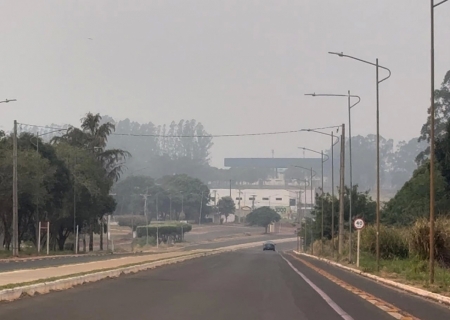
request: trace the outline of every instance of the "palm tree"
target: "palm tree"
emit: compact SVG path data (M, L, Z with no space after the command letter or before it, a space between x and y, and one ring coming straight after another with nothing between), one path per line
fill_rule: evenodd
M65 142L76 147L89 150L91 152L96 156L97 160L101 162L106 172L105 174L107 178L117 182L124 169L124 164L127 158L131 156L129 152L119 149L104 149L106 148L109 135L115 130L115 125L109 122L101 124L102 117L98 114L93 114L89 112L82 120L81 128L70 127L64 135L60 137L56 137L52 139L53 143Z
M124 165L127 158L131 156L129 152L119 149L106 149L108 138L111 133L115 130L115 125L109 122L101 124L102 117L98 114L87 113L85 117L81 119L81 128L70 127L63 136L53 138L52 142L57 144L61 142L66 143L74 147L86 150L91 153L102 166L105 172L105 179L110 182L104 194L104 199L109 206L112 207L111 200L114 201L108 194L113 182L118 180L123 171ZM95 212L89 222L89 250L92 251L93 247L93 237L94 227L99 219L103 219L105 212ZM100 248L103 249L103 232L101 232ZM92 204L91 208L96 207Z

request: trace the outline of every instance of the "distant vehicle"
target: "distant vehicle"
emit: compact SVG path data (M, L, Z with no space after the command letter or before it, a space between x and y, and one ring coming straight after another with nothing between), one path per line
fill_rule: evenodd
M275 244L273 242L267 241L269 242L265 242L263 245L263 251L268 250L276 251L275 250Z

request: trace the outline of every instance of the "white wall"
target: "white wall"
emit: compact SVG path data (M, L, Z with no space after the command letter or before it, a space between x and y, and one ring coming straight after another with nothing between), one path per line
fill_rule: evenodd
M241 207L247 206L252 208L252 200L250 199L255 194L255 207L269 206L272 207L288 207L290 203L289 199L296 199L297 203L299 195L299 190L273 189L231 189L231 195L238 209L239 204L239 197L241 198L240 203ZM212 198L216 193L216 202L223 197L230 196L230 189L211 189L210 192ZM306 196L306 202L307 206L311 206L311 198L310 191L307 189ZM305 204L305 197L304 190L300 191L301 203Z

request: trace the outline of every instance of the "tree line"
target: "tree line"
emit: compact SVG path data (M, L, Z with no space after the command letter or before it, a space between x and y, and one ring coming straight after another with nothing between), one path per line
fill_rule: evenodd
M211 209L208 205L210 201L210 190L201 180L182 174L177 175L169 175L156 179L143 175L129 176L116 184L113 189L117 202L116 215L137 215L146 216L149 223L153 219L162 220L197 220L201 218L203 220L209 214Z
M119 179L123 171L125 161L132 155L125 150L107 148L108 138L114 130L114 125L110 123L101 123L102 117L98 114L89 113L82 119L80 128L69 127L62 135L53 137L50 141L44 141L41 136L22 131L18 134L17 141L18 151L17 155L18 173L18 209L19 243L31 243L37 245L38 229L39 221L50 221L50 248L63 250L67 239L78 226L81 233L89 234L89 250L93 250L93 234L103 226L103 217L115 210L116 202L110 191L114 182ZM10 249L12 238L12 176L13 155L12 151L13 135L0 132L0 235L3 240L3 248ZM41 244L46 245L43 234Z

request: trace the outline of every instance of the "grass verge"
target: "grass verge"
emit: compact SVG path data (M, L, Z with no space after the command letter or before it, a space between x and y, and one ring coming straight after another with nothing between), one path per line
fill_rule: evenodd
M380 268L377 272L376 258L372 254L365 252L361 252L360 257L360 265L359 270L368 273L373 274L391 280L435 293L450 297L450 270L442 267L437 264L435 266L435 280L432 285L429 280L429 266L428 262L414 257L401 259L397 258L391 259L380 259ZM348 253L335 257L325 251L319 257L334 261L343 265L356 269L356 254L353 258L353 263L349 263L348 257ZM306 252L309 254L312 252Z

